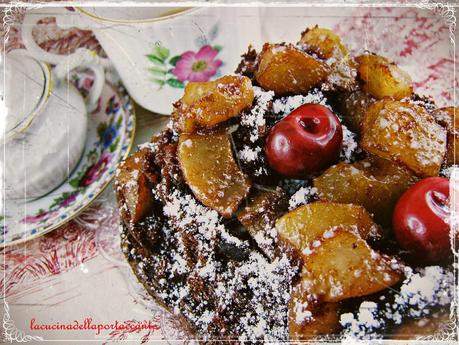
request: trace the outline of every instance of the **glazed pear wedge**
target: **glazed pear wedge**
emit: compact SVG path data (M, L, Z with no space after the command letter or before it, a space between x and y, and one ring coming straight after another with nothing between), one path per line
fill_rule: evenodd
M393 210L397 201L406 190L417 181L417 178L407 169L388 160L380 158L376 156L369 156L363 160L352 163L341 162L329 168L320 175L314 179L314 185L317 189L321 199L339 203L351 203L364 206L369 213L373 214L376 222L384 226L390 226L392 221L392 216Z
M400 280L402 276L397 269L399 265L395 259L379 254L368 245L365 239L378 236L378 228L364 208L356 205L321 202L315 202L301 207L284 215L276 223L279 239L295 248L301 254L303 265L300 284L304 286L304 291L309 291L309 297L305 297L324 302L337 302L347 298L358 297L375 293L395 284Z
M401 280L402 275L399 271L400 265L396 260L376 252L357 234L345 227L334 230L333 237L321 238L320 243L306 259L301 274L302 283L308 285L313 293L325 302L337 302L345 299L373 294L389 287Z
M175 109L172 116L176 130L181 133L194 133L199 130L203 130L210 129L234 117L239 116L241 112L251 106L254 98L254 94L251 82L249 78L241 76L224 76L214 81L204 82L190 82L185 88L185 92L183 96L178 102L174 104Z
M276 228L281 239L289 241L295 248L300 248L307 253L315 240L319 239L328 231L332 232L335 227L340 226L345 226L355 229L364 240L370 237L378 237L380 230L378 226L374 223L370 215L362 206L350 204L344 204L328 202L316 202L304 205L286 214L277 220L276 224Z
M372 104L368 109L363 120L361 145L364 150L372 154L405 166L421 177L425 177L438 175L447 149L446 144L446 130L435 122L435 118L422 107L408 102L385 99Z
M408 73L398 67L393 61L381 56L373 54L364 54L355 58L358 64L358 73L363 82L363 90L378 99L389 97L398 100L402 99L411 95L413 91L412 80Z
M210 133L205 135L193 134L183 134L180 136L177 155L186 182L196 198L206 206L215 210L225 218L229 218L237 209L242 200L244 200L250 190L251 184L248 178L242 173L233 156L229 134L225 131L214 133Z
M328 29L315 26L304 31L299 42L303 46L301 47L309 53L314 54L327 61L331 68L331 72L328 78L328 81L345 90L351 90L355 89L357 85L355 75L356 77L356 64L353 60L346 46L344 45L339 36Z
M340 303L321 303L317 305L311 305L311 302L307 300L308 293L302 284L297 284L293 289L288 307L289 311L288 321L289 327L289 335L291 341L304 340L310 340L320 335L337 333L342 328L339 321Z
M159 178L154 171L150 163L152 160L152 152L148 149L141 149L133 154L120 164L116 172L115 181L115 190L118 203L125 206L120 208L121 217L126 225L134 224L140 221L150 212L153 205L153 197L151 189L152 185L157 182Z
M323 62L304 52L292 45L274 44L265 44L262 51L259 56L258 68L255 73L255 77L260 86L267 90L272 90L278 95L284 95L294 93L306 93L326 78L330 72L328 66Z

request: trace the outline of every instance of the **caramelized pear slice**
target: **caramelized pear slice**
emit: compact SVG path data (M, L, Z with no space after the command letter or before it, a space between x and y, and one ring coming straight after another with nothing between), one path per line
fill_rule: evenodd
M276 228L280 238L287 241L304 254L308 255L318 240L323 236L333 236L333 231L340 227L345 227L353 230L365 239L378 236L380 230L374 222L366 210L361 206L349 204L343 204L328 202L316 202L304 205L282 216L276 223Z
M126 225L134 224L140 221L151 211L153 204L153 197L151 189L152 185L158 182L159 177L154 171L152 164L153 159L151 150L147 147L136 152L130 156L120 164L117 170L115 180L115 189L118 202L120 206L121 217Z
M309 289L304 287L301 282L294 287L289 303L289 337L291 341L304 340L310 340L320 335L329 335L338 332L342 328L339 321L340 303L322 303L318 304L308 300L310 293Z
M327 65L321 61L291 45L277 44L270 44L266 43L263 47L263 49L259 56L259 60L258 67L255 73L255 77L260 86L267 90L272 90L278 95L305 93L325 79L329 73L329 69Z
M329 82L345 90L351 90L355 89L357 85L356 80L357 71L356 70L356 64L352 59L347 48L342 42L339 36L329 29L319 27L316 25L315 27L306 29L302 34L299 43L303 45L302 49L310 53L315 54L321 58L326 60L327 64L331 66L331 72L328 78Z
M351 164L342 162L329 168L319 176L314 179L314 185L317 189L321 199L339 203L352 203L364 206L368 212L372 213L376 222L381 225L388 226L392 225L392 214L396 203L401 195L412 185L418 180L409 170L390 161L375 156L371 156L363 160Z
M408 73L399 68L395 63L381 56L372 54L364 54L356 58L358 65L358 72L363 82L363 90L367 92L374 97L378 99L389 97L399 100L409 96L413 93L412 80Z
M446 150L446 132L423 107L407 102L385 99L371 105L366 112L363 122L361 146L368 152L378 156L406 166L420 176L425 177L438 175Z
M313 52L323 59L331 59L329 58L341 59L345 58L349 56L349 52L342 42L339 36L332 31L328 29L319 27L316 25L315 27L306 29L302 34L299 43L304 44L306 50Z
M308 287L310 292L316 295L324 302L337 302L345 299L373 294L397 283L403 277L399 271L400 265L396 260L378 253L369 247L367 243L357 234L344 228L334 231L332 237L322 238L305 261L301 275L301 283Z
M185 88L184 96L174 105L175 109L172 116L176 130L181 133L194 133L200 129L210 129L238 115L245 109L251 106L254 98L254 94L251 82L249 78L242 76L224 76L214 81L206 82L190 82Z
M437 122L438 123L447 130L447 151L444 163L448 166L455 164L459 164L459 107L446 107L444 108L436 109L432 114Z
M185 180L197 199L206 206L215 210L225 218L229 218L237 209L242 200L246 197L251 186L249 179L241 172L233 156L229 134L225 131L203 135L195 134L183 134L180 136L178 149L178 158Z

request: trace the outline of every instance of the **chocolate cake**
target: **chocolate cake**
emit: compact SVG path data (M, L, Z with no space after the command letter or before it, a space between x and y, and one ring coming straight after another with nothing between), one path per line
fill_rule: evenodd
M425 125L436 137L432 154L441 158L438 166L434 158L416 162L380 148L370 135L368 120L378 106L397 106L396 122L405 116L401 109L406 109L410 116L429 116L437 110L432 100L416 96L402 73L393 73L393 78L402 75L404 79L391 89L392 95L382 97L365 83L369 79L361 67L369 61L351 57L336 35L328 30L316 27L303 32L299 44L266 44L258 54L252 47L242 57L236 76L226 76L211 82L191 83L186 86L184 97L177 102L169 125L120 165L116 175L115 187L122 221L121 229L122 249L139 281L154 299L177 317L199 342L259 343L310 339L321 336L330 339L352 335L359 338L406 335L407 329L422 335L422 328L408 323L426 318L432 310L441 320L452 299L453 278L450 253L437 262L415 262L416 255L406 250L396 237L390 219L399 198L421 178L439 174L446 150L446 133L441 125L427 121ZM304 150L296 151L294 161L305 164L286 169L277 165L279 147L291 147L291 140L277 147L274 136L293 125L317 135L324 117L333 122L326 135L335 137L326 148L303 158ZM421 128L410 131L421 141ZM421 150L423 146L412 140L410 147ZM382 129L390 126L380 119ZM414 287L416 282L429 286ZM305 118L312 111L312 120ZM402 320L405 328L399 331Z

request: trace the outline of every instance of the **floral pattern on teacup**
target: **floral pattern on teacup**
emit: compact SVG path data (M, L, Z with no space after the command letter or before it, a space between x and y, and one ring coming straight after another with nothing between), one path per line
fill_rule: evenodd
M176 88L184 88L187 81L196 82L202 82L207 81L218 74L218 70L223 63L222 60L216 58L222 47L218 45L213 46L206 44L196 52L190 50L186 51L181 54L170 57L170 50L162 46L156 46L152 53L145 55L154 65L148 68L149 73L153 76L152 81L157 84L161 88L167 85Z
M188 81L195 82L203 82L208 81L211 77L215 75L218 69L222 65L222 61L215 58L219 51L208 45L204 46L196 53L192 51L188 51L182 54L175 67L171 72L182 82Z
M224 47L214 43L219 35L220 27L219 23L216 23L205 32L202 32L193 40L196 50L190 49L179 54L175 55L171 55L171 51L159 41L156 43L152 53L145 55L152 65L148 68L148 72L152 75L152 80L161 89L166 86L177 88L184 88L187 82L204 82L219 76L219 69L224 63L217 56Z

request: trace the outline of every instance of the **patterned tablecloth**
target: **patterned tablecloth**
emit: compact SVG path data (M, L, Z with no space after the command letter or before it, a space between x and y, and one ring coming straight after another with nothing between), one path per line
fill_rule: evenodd
M4 340L23 339L29 336L55 340L90 339L105 343L130 339L144 343L152 340L167 339L171 344L175 340L187 338L173 317L149 300L127 266L119 249L118 216L114 202L113 190L111 186L92 206L79 217L51 233L21 245L5 248L0 251L1 289L5 292L3 324L4 328ZM432 95L439 105L451 105L454 97L453 93L454 77L453 39L447 11L443 9L421 11L415 8L356 8L354 17L341 18L333 29L342 36L349 47L360 50L353 42L365 42L365 48L393 58L413 77L415 89L418 93ZM34 33L37 41L43 47L55 52L66 53L81 45L103 52L91 32L72 29L59 31L53 18L39 24ZM150 136L164 125L165 119L137 107L139 133L135 143L147 141ZM7 50L21 47L19 27L23 11L15 10L6 14L14 19L9 29L5 46ZM48 324L93 325L85 330L72 329L56 331L36 328ZM374 21L375 16L392 15L396 11L396 19ZM125 325L114 330L113 324Z

